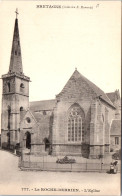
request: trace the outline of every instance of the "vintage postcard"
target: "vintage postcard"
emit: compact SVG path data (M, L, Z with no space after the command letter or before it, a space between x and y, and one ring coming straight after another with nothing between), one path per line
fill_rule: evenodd
M120 179L121 173L121 111L120 94L121 84L120 80L121 58L121 1L31 1L8 1L0 0L0 71L1 75L0 84L0 146L0 195L98 195L114 195L119 196L121 191Z

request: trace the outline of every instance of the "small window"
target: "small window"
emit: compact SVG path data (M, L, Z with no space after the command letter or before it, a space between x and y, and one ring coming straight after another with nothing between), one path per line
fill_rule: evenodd
M10 82L8 82L8 92L10 92Z
M17 51L15 51L15 55L17 55Z
M119 137L115 137L115 145L119 145Z
M28 116L26 119L27 124L28 123L32 122L31 121L31 120Z
M22 82L20 85L21 88L24 88L24 84Z
M24 110L23 107L20 107L20 111L23 111Z

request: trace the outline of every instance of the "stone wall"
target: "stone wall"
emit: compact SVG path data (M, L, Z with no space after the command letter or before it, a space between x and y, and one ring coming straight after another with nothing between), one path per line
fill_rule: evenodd
M67 153L78 154L82 155L83 153L82 143L84 143L88 145L90 144L90 131L91 111L91 104L92 100L97 96L94 92L84 80L80 78L80 81L77 77L71 77L67 84L65 86L61 93L58 94L56 98L57 98L57 104L55 108L54 109L54 113L53 132L53 154L63 153L65 152ZM84 141L70 142L68 142L68 112L70 108L74 104L78 104L83 111L85 115L84 130ZM85 150L85 154L89 151L87 146Z
M100 100L99 98L95 97L95 94L85 82L84 81L81 85L80 83L80 89L82 85L82 94L79 93L79 89L77 85L77 84L72 89L72 81L71 83L62 93L57 96L57 104L54 110L53 134L53 154L64 154L68 153L77 154L83 155L85 151L85 156L88 157L88 153L90 158L96 158L100 155L108 154L110 151L110 127L111 121L114 117L114 109L109 106ZM76 103L81 107L85 114L85 132L84 136L85 140L80 142L75 142L76 145L81 144L81 146L82 146L83 143L88 145L84 151L82 147L78 147L77 148L72 147L73 145L70 147L66 144L69 144L68 139L68 112L69 108L75 103ZM80 94L81 98L79 99Z
M19 132L21 117L22 111L20 111L20 107L24 112L29 106L29 81L23 80L23 79L12 76L13 77L8 77L3 79L3 90L2 103L1 126L1 130L2 134L1 139L1 143L7 143L9 142L10 144L15 146L17 142L18 144L19 142L19 136L20 132ZM10 118L10 125L8 128L8 118ZM22 88L23 90L21 91L21 87L19 86L23 83L24 86ZM8 113L8 108L10 108L10 116ZM9 90L8 87L8 81L10 84L10 88ZM10 90L10 93L9 91Z

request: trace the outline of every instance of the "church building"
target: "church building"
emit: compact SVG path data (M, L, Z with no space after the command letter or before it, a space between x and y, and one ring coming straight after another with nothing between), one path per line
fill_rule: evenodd
M50 155L54 156L61 155L73 155L82 156L88 158L98 158L101 156L106 156L110 154L110 151L115 151L120 149L121 132L120 125L120 97L118 89L117 91L110 93L105 93L94 84L82 75L76 69L60 93L56 95L55 99L41 101L29 102L29 86L30 78L24 75L23 71L21 51L19 32L18 24L18 20L16 17L15 23L11 54L9 69L8 73L2 76L3 83L2 100L2 112L1 143L2 148L11 149L18 147L24 151L28 151L32 154L37 155Z

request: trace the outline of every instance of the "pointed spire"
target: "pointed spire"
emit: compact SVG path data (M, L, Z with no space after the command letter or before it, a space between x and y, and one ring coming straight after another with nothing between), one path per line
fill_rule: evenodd
M16 73L23 74L22 61L21 53L20 40L19 35L18 20L17 18L18 12L17 8L15 12L16 14L16 16L14 30L13 41L12 45L11 56L10 60L9 73Z

